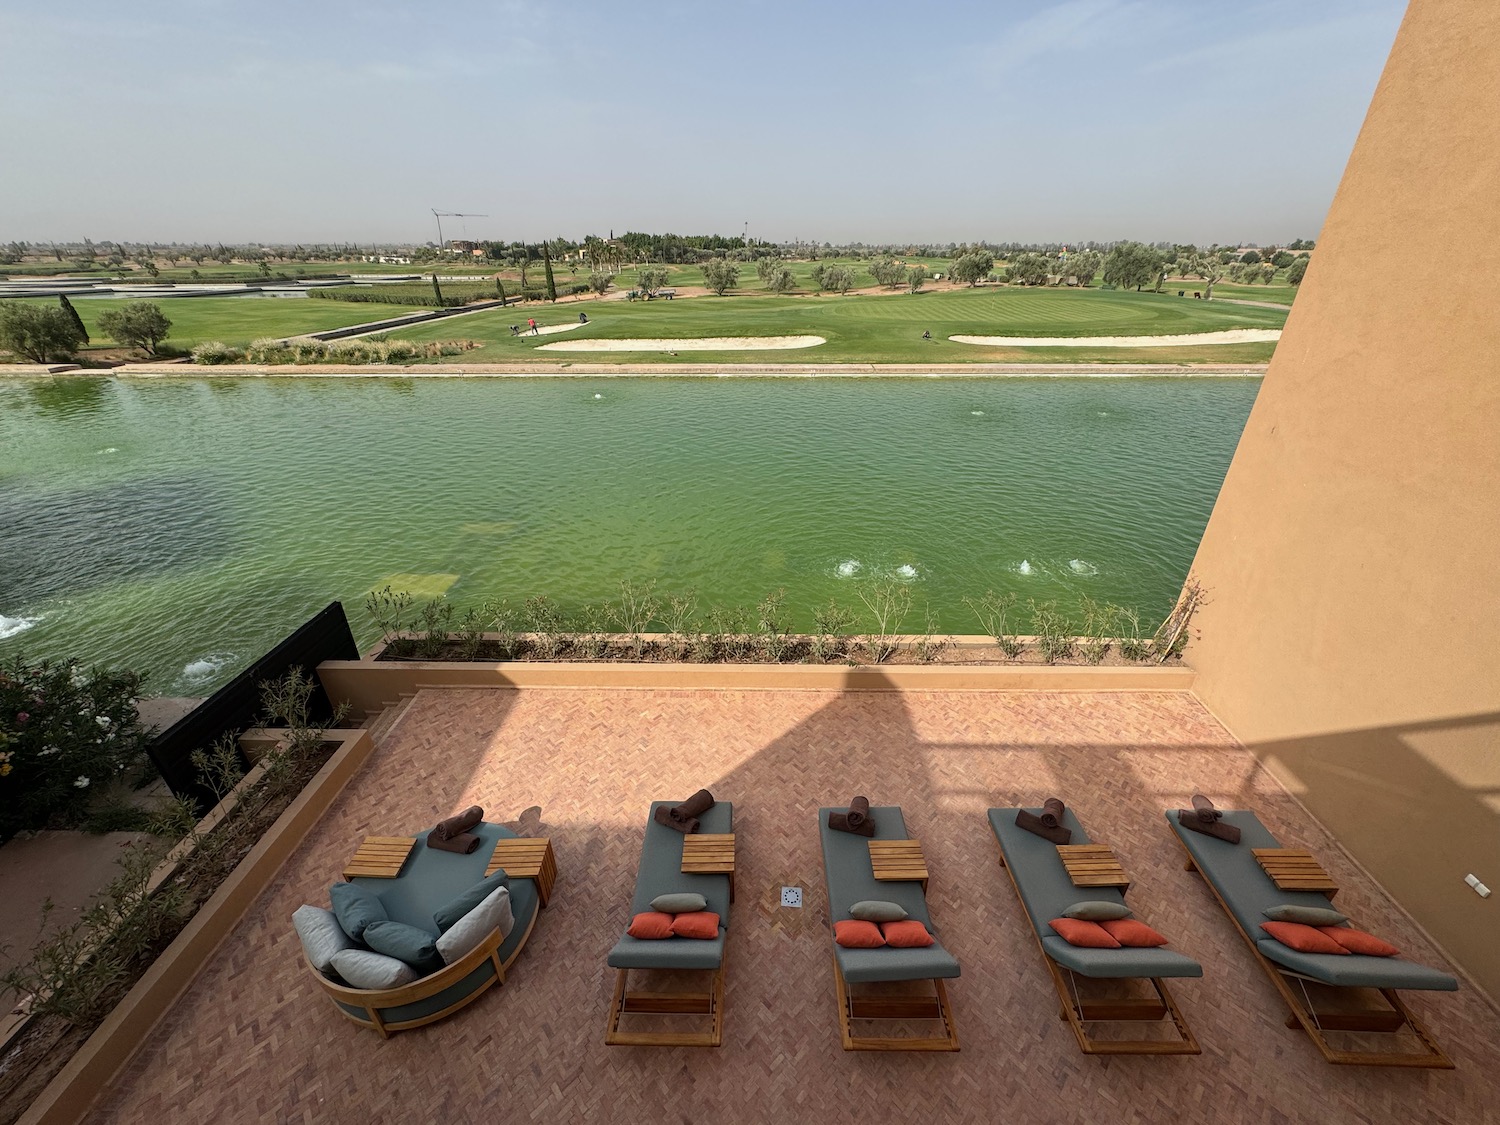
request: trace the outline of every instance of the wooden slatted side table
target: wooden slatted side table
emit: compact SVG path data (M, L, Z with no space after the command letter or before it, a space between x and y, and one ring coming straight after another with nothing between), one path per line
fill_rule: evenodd
M397 877L416 842L414 837L367 836L344 868L342 877L347 880L357 877L393 879Z
M881 881L919 881L925 894L929 877L920 841L911 839L903 840L872 840L868 844L874 878Z
M1057 845L1057 851L1066 871L1075 886L1084 887L1118 887L1123 895L1131 885L1120 863L1110 847L1096 844L1079 845Z
M503 868L510 877L530 878L535 881L541 907L547 906L556 877L556 864L550 838L501 838L496 844L485 871L486 878Z
M1280 890L1320 892L1325 894L1331 899L1335 897L1339 888L1308 849L1283 848L1256 848L1251 850L1259 864Z
M734 901L735 849L735 834L704 834L692 833L685 835L681 868L683 874L724 874L729 876L730 901Z

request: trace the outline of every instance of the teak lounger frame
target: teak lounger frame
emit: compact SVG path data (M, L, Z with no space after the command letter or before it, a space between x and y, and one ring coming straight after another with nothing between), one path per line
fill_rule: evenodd
M956 966L954 972L940 975L879 976L852 982L846 977L837 944L832 955L841 1045L845 1051L955 1052L961 1049L944 977L957 977L956 963L939 942L932 952ZM870 839L829 829L826 818L840 809L822 808L818 812L825 880L831 912L845 910L850 902L862 899L892 900L905 907L909 913L933 931L926 903L925 879L912 876L876 879ZM931 1035L881 1036L856 1034L855 1021L936 1021L940 1027ZM869 812L877 829L875 840L910 842L900 806L870 808ZM889 986L916 986L931 985L930 993L894 992ZM927 949L904 951L926 957ZM884 950L850 952L884 954Z
M931 996L856 994L844 977L835 954L833 959L842 1048L847 1051L954 1052L961 1050L943 978L931 978L934 992ZM930 1037L864 1036L854 1034L853 1020L940 1020L944 1033Z
M673 964L683 941L690 947L706 944L681 937L643 944L662 947L647 958L634 958L638 963L623 965L614 962L620 946L610 956L616 975L604 1042L610 1046L719 1047L723 1041L726 982L728 913L733 900L732 860L727 871L721 868L710 872L683 872L685 835L655 823L654 810L674 802L653 802L647 821L632 909L638 912L648 908L650 898L661 893L695 891L704 894L710 910L721 915L717 963ZM630 991L629 973L712 974L706 991ZM707 1029L695 1031L623 1029L622 1022L628 1016L679 1017L689 1021L709 1017ZM721 801L700 816L703 832L732 845L733 802Z
M712 970L711 988L706 992L630 992L627 988L628 969L618 969L605 1042L612 1046L665 1046L718 1047L722 1045L724 1018L725 966L722 960L717 970ZM710 1029L702 1032L644 1031L621 1031L621 1018L628 1014L655 1015L707 1015L711 1017Z
M1305 1032L1329 1064L1436 1069L1454 1069L1454 1065L1393 989L1327 985L1274 963L1260 952L1254 937L1247 933L1211 879L1204 872L1175 830L1171 833L1186 856L1184 870L1198 873L1290 1010L1285 1027ZM1326 1032L1342 1032L1396 1034L1404 1027L1409 1028L1424 1049L1419 1051L1363 1051L1338 1049L1327 1040ZM1331 1010L1317 1010L1306 990L1306 982L1323 987L1378 993L1388 1006L1384 1008Z
M1068 1022L1083 1053L1089 1055L1199 1055L1201 1048L1182 1015L1164 979L1160 978L1109 978L1119 980L1146 980L1155 995L1101 999L1090 1001L1083 998L1078 987L1079 975L1054 961L1046 952L1033 920L1032 933L1058 995L1060 1004L1059 1018ZM1094 1023L1158 1023L1169 1017L1178 1035L1178 1039L1096 1039L1090 1033L1088 1025ZM1008 875L1025 912L1026 906L1013 872L1006 861L1003 845L997 839L1000 866Z

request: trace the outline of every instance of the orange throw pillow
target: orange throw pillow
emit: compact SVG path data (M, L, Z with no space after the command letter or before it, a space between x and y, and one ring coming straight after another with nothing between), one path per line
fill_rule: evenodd
M1049 926L1070 945L1093 948L1119 948L1121 943L1097 922L1066 918L1058 918L1049 922Z
M874 922L850 919L836 922L834 926L835 940L838 945L848 948L875 948L886 944L879 928Z
M1099 921L1098 925L1123 946L1144 948L1165 946L1169 940L1148 925L1134 918Z
M1300 952L1313 953L1348 955L1349 951L1317 928L1304 924L1272 921L1260 923L1260 928L1276 940Z
M1344 926L1326 926L1317 928L1350 953L1381 957L1389 957L1398 955L1400 951L1392 945L1368 933Z
M935 940L921 921L914 920L881 923L881 932L887 945L899 948L919 948L933 945Z
M710 940L718 936L719 916L716 912L698 911L668 916L672 919L670 929L673 934L680 937Z
M664 939L673 936L672 923L673 915L655 911L636 914L627 930L628 935L638 939Z

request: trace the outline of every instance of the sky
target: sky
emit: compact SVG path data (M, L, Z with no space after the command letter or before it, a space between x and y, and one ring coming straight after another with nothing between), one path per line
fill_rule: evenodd
M5 72L0 98L0 241L356 242L436 240L432 208L486 216L443 221L444 236L510 240L634 231L739 234L775 241L890 242L1118 240L1267 244L1317 236L1400 22L1404 0L981 0L977 2L557 2L221 0L41 3L0 0Z

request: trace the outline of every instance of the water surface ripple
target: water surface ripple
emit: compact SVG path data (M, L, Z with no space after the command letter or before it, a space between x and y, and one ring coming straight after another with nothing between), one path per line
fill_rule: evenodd
M930 606L942 631L978 631L963 597L1008 590L1072 608L1083 593L1162 615L1182 582L1258 387L1258 380L1110 379L597 379L519 380L73 380L0 382L0 653L77 657L138 668L154 692L201 692L222 681L332 598L344 600L362 643L372 635L361 608L365 591L389 581L447 592L460 605L546 593L568 607L612 597L621 579L656 580L660 591L697 590L701 601L749 605L780 587L799 626L829 597L857 606L858 585L885 575L911 584L915 627Z

